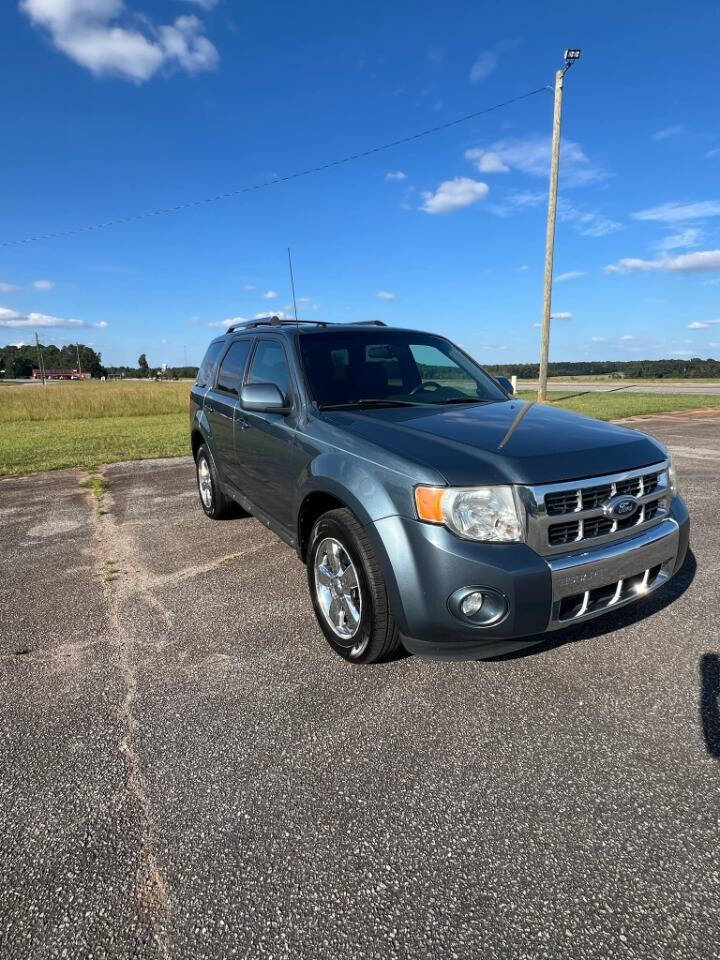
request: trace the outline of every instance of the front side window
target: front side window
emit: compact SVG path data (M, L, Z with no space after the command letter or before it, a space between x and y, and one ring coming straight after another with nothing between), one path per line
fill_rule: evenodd
M300 352L311 395L319 406L337 406L371 404L386 406L424 404L478 403L507 401L507 397L493 380L477 365L450 342L434 335L400 331L329 331L301 334L299 338Z
M207 387L212 381L216 364L223 345L222 341L211 343L207 350L199 369L196 379L196 385L200 387Z
M233 342L222 361L218 375L217 384L217 390L238 395L251 345L251 340L243 340Z
M278 341L262 340L255 351L248 376L248 383L271 383L278 387L286 401L289 396L290 375L284 348Z

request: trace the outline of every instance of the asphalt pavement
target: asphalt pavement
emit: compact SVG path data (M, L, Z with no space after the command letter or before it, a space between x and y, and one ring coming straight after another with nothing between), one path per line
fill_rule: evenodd
M669 416L633 424L656 434L676 452L681 484L693 518L692 553L678 578L645 602L559 635L525 654L478 663L435 663L408 656L373 667L351 666L332 654L313 618L302 566L294 553L251 518L209 522L199 508L190 458L112 465L103 471L108 491L97 501L74 470L0 482L0 956L5 960L44 958L418 958L717 958L720 949L720 417Z

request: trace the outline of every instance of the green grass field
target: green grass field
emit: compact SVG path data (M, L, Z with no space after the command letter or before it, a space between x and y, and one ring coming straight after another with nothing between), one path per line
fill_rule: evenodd
M188 420L189 382L66 382L41 385L6 386L0 394L0 475L11 476L69 467L91 468L106 463L124 460L179 456L189 453Z
M0 476L14 476L69 467L93 468L101 464L125 460L179 456L189 453L188 422L189 383L93 382L89 383L54 383L47 386L4 386L0 394ZM552 400L552 404L605 420L647 415L675 410L720 406L720 396L605 393L591 393L581 396ZM522 392L520 397L534 399L534 393Z

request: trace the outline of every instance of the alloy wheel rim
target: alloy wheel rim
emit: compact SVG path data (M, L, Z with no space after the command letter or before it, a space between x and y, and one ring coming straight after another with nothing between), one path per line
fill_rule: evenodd
M315 553L314 568L315 592L318 605L326 622L343 647L351 647L351 656L359 656L367 646L367 641L355 643L352 642L359 630L362 613L362 595L356 569L349 555L341 543L333 537L327 537L320 542Z
M198 460L197 470L199 491L204 506L209 510L212 506L212 478L207 460L203 456Z

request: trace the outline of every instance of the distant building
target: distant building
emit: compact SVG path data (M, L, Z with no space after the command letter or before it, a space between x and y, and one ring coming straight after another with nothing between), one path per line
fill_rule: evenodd
M91 374L86 371L81 372L76 369L72 370L67 370L47 369L45 372L45 379L50 380L87 380L91 379ZM31 379L37 380L42 378L43 375L41 369L33 369L31 375Z

